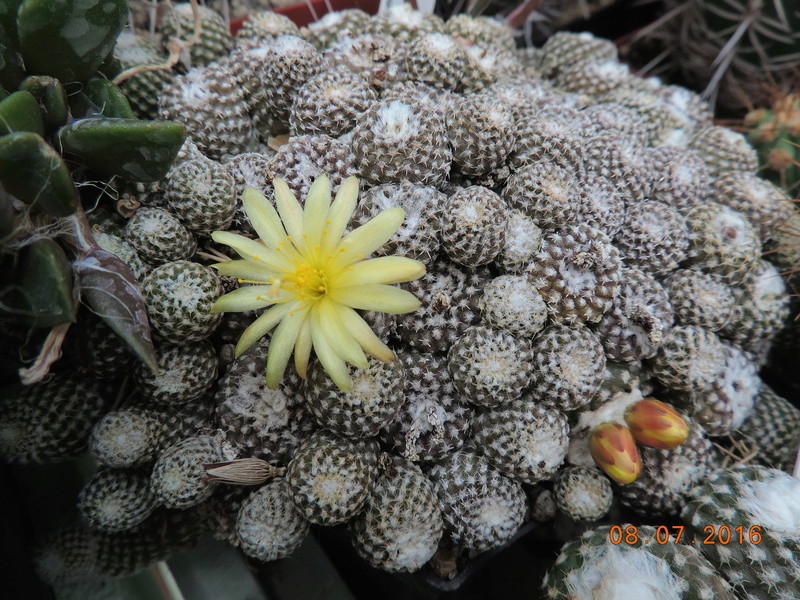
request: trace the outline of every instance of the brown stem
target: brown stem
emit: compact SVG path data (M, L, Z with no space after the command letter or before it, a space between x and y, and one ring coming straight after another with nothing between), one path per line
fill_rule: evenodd
M141 73L155 71L166 70L170 70L180 61L182 52L194 45L199 41L202 30L201 17L199 7L198 0L190 0L193 16L193 33L191 38L185 41L178 39L171 40L168 44L169 54L167 60L159 64L147 65L139 65L125 70L118 74L112 81L115 85L119 85L129 78Z
M92 230L82 206L79 205L76 212L64 219L72 226L63 235L64 241L77 252L79 256L83 256L94 249L98 247L93 234Z
M22 384L28 385L42 381L49 372L51 365L60 358L62 345L71 323L67 322L56 326L51 329L35 361L31 367L18 369Z

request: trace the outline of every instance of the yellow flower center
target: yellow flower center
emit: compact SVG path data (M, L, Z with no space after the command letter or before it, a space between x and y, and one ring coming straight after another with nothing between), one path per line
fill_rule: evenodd
M298 296L308 299L317 299L324 295L328 289L327 279L324 272L319 268L307 263L304 263L297 266L294 272L284 278L284 282L287 284L285 289L292 289L297 292Z

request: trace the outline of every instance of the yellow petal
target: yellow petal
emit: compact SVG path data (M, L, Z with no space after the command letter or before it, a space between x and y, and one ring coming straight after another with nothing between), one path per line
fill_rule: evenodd
M260 309L275 303L282 299L289 297L289 293L285 292L279 296L269 296L272 290L272 286L264 285L251 286L241 287L218 298L212 306L211 313L224 312L240 312ZM284 290L277 290L281 292Z
M299 250L301 250L303 229L303 211L301 206L293 194L284 180L276 177L273 181L275 192L276 207L284 227L287 233L295 243Z
M303 231L308 249L313 252L318 252L317 247L321 246L323 229L325 229L330 205L330 181L326 175L320 175L312 184L305 202L303 214Z
M324 237L324 251L330 253L335 249L349 223L357 203L359 183L357 177L351 176L346 179L341 185L329 210L327 232Z
M245 260L232 260L213 265L220 275L228 276L249 282L257 282L266 284L271 276L274 276L275 272L273 269L268 269L261 265Z
M274 244L285 238L286 232L281 222L279 215L270 201L262 194L253 188L248 188L243 193L242 200L244 209L254 229L259 237L266 242L270 244Z
M323 334L326 338L332 350L343 359L357 367L363 369L368 367L368 362L361 348L352 335L343 326L337 310L340 305L325 299L317 303L316 310L318 310Z
M301 378L306 379L309 360L312 348L311 325L311 319L305 319L298 335L294 350L294 355L295 367Z
M344 271L335 281L336 286L345 287L355 285L390 283L398 283L416 280L425 274L425 266L422 262L399 256L387 256L361 261L348 266Z
M369 310L394 314L400 314L412 312L422 304L414 295L407 291L393 286L381 284L371 284L346 287L337 287L329 293L330 299L350 307L363 310Z
M321 322L318 311L312 311L311 316L312 320L311 327L311 332L314 350L323 368L340 390L347 392L352 391L352 383L346 363L333 350L330 346L326 337L322 332Z
M272 329L294 308L302 304L299 302L289 302L281 304L275 305L260 316L244 330L235 348L235 357L239 356L248 349Z
M405 211L400 207L393 207L383 211L369 221L348 234L342 239L339 245L340 253L336 259L336 264L341 266L358 258L365 257L386 243L401 225L405 217Z
M268 353L266 371L266 378L267 388L276 389L282 378L289 359L298 337L301 328L308 315L308 307L303 307L297 310L289 312L283 319L275 331L270 342Z
M339 311L339 315L346 330L350 332L358 343L367 353L380 360L386 362L390 362L395 358L391 349L378 338L369 325L358 313L352 309L347 307L342 307Z
M216 231L212 233L212 238L215 242L227 245L233 249L244 259L277 272L284 270L293 270L293 264L284 257L259 242L231 232Z

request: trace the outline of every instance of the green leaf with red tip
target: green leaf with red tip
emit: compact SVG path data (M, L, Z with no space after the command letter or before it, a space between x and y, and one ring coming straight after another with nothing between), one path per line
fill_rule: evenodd
M116 175L130 180L144 182L156 181L164 177L175 158L185 138L185 129L183 125L170 121L142 121L133 119L90 118L80 120L62 128L58 135L63 151L75 156L88 167L108 175Z
M69 170L57 152L40 136L31 132L16 132L0 138L0 182L8 192L26 204L33 204L50 214L57 217L68 216L76 211L78 200L78 196Z

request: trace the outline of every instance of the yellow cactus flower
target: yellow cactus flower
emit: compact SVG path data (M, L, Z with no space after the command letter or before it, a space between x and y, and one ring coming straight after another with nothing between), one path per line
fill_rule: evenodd
M215 231L212 239L235 250L243 258L214 265L220 274L234 277L247 284L219 298L213 306L215 312L247 311L270 307L243 332L235 350L237 357L275 327L267 355L266 378L268 388L277 388L293 351L296 371L305 379L312 347L324 369L341 390L350 391L351 383L347 362L359 368L368 367L366 353L385 362L395 359L393 353L375 334L355 309L398 314L412 312L420 306L420 301L409 292L389 284L418 280L426 271L423 263L403 257L391 256L368 259L369 255L389 240L403 222L405 211L399 207L388 208L363 225L344 235L357 202L359 181L353 176L344 181L332 202L329 178L321 175L312 185L303 209L282 178L273 180L276 207L255 189L249 188L243 193L243 206L260 240L253 240L231 232Z

